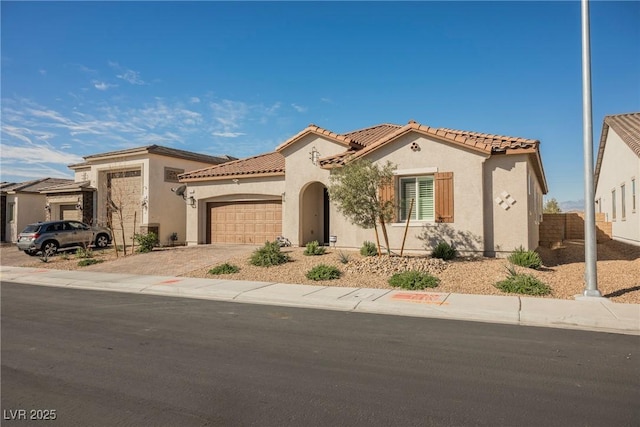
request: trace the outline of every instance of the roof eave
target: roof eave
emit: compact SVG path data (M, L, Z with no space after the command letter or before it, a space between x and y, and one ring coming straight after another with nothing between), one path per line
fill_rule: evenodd
M243 174L231 174L215 176L205 177L184 178L180 178L179 182L183 183L196 182L210 181L229 180L237 179L256 178L268 177L281 176L285 176L285 172L267 172L263 173Z

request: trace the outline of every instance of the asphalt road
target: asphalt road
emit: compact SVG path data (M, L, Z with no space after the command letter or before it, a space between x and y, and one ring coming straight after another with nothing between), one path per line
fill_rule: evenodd
M8 284L1 284L2 425L129 426L358 426L467 426L628 426L640 424L640 342L637 336L480 323L314 310ZM18 420L24 409L26 418L56 415L54 421Z

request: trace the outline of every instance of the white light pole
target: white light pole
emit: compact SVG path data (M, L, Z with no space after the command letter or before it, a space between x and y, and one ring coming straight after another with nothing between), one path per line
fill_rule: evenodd
M582 51L583 117L584 171L585 191L585 275L585 288L582 296L589 297L602 297L597 287L597 274L596 267L597 253L595 220L594 189L593 154L592 117L591 76L589 5L588 0L581 0L582 30Z

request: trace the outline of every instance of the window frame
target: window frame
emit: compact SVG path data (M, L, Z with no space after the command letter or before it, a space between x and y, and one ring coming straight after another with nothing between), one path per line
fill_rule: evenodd
M620 186L621 209L621 220L624 221L626 220L626 195L625 197L626 189L626 184L622 183Z
M15 211L15 207L16 203L14 202L7 202L7 222L11 223L15 221L15 216L16 218Z
M611 190L612 204L611 203L612 208L611 217L612 217L612 221L616 221L616 190L615 188Z
M631 187L632 195L631 197L632 211L630 212L635 213L636 211L637 202L636 191L637 191L636 186L636 181L635 177L631 179Z
M407 211L409 207L410 200L405 195L405 188L404 183L413 181L415 185L414 189L415 201L410 220L413 222L428 223L436 223L435 215L436 207L436 200L435 187L436 183L435 174L423 174L421 175L408 175L398 176L398 213L397 218L402 222L407 222ZM420 218L419 212L423 209L420 193L419 182L429 182L431 187L430 205L431 215ZM425 195L426 203L429 203L429 195ZM430 209L427 205L426 209Z

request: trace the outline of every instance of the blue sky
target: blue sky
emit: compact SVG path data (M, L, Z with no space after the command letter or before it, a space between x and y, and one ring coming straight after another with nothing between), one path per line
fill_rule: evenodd
M412 119L426 125L539 139L551 197L563 201L583 199L580 2L237 2L1 2L1 91L2 113L1 180L22 181L42 176L71 177L67 164L82 161L82 156L143 145L158 144L197 152L241 157L272 151L276 146L311 123L341 133L380 123L404 124ZM605 115L640 110L640 2L591 2L594 155Z

